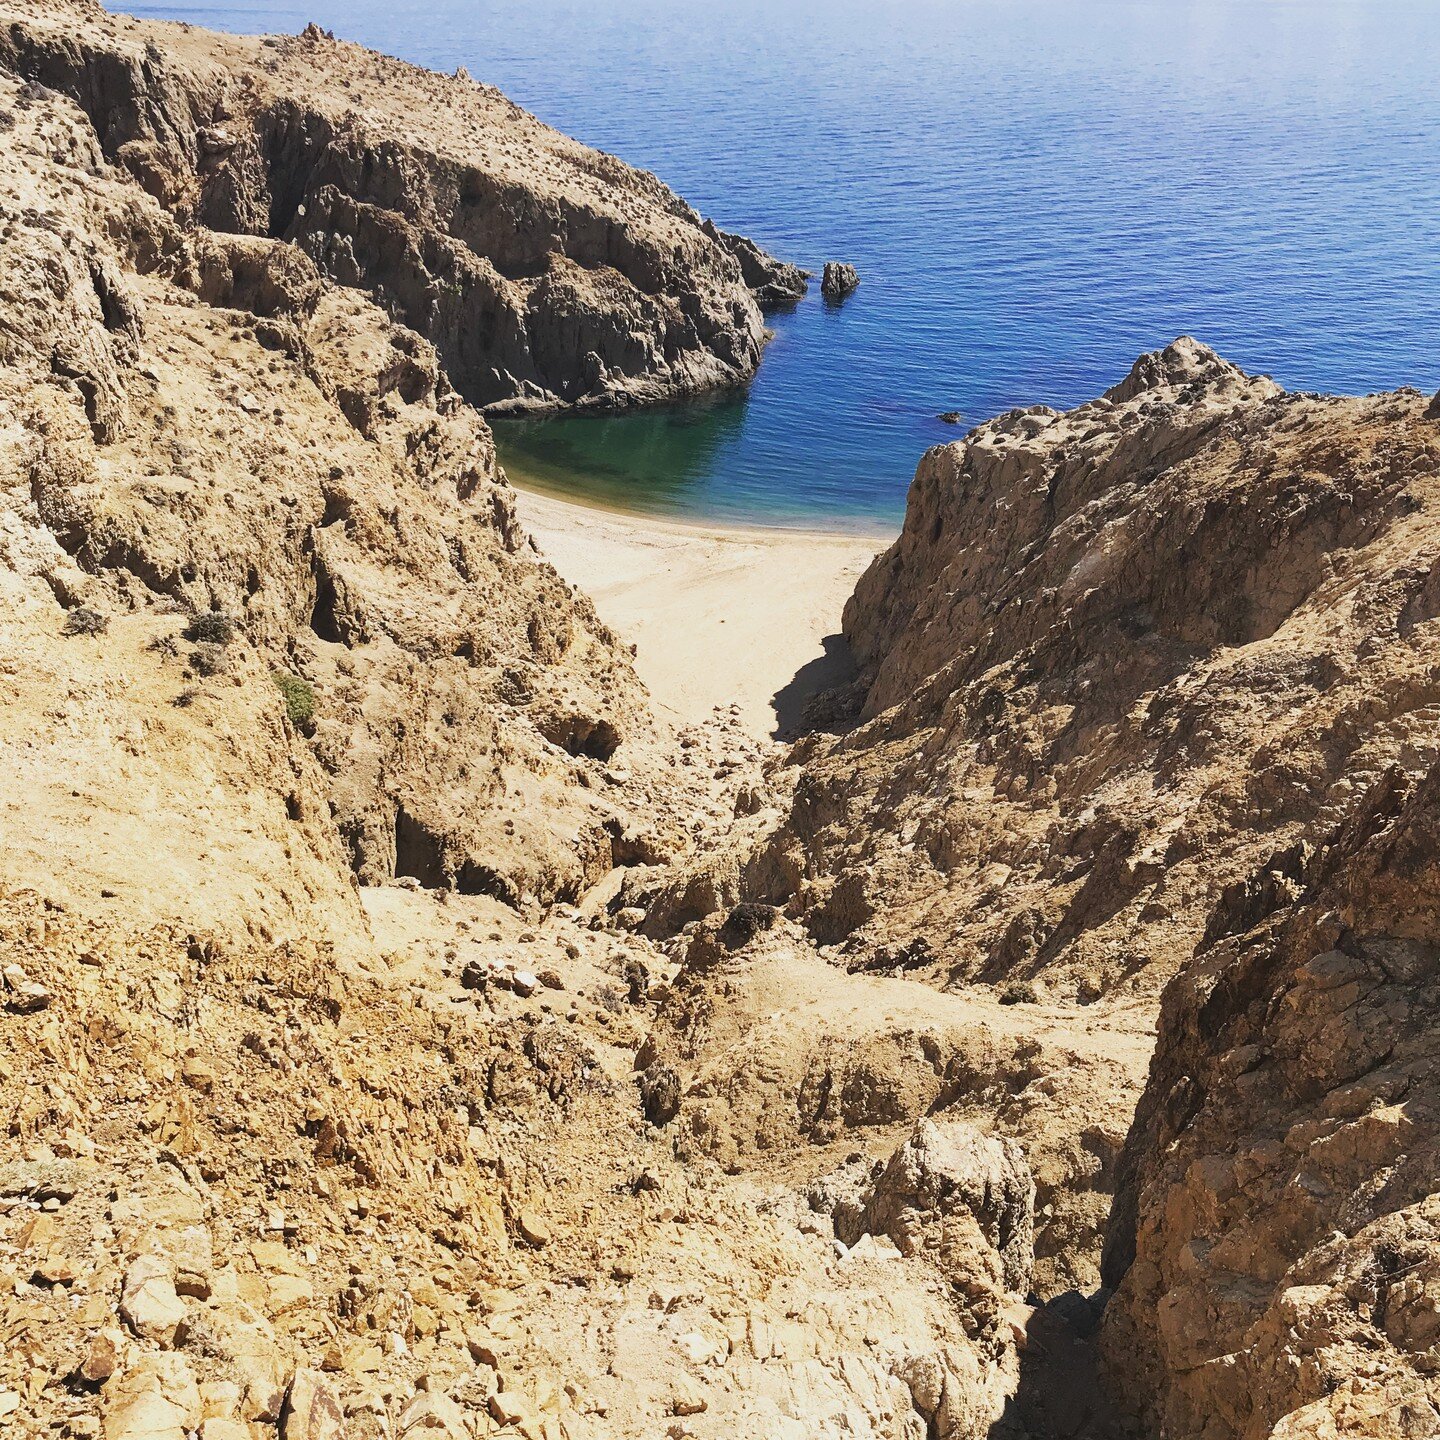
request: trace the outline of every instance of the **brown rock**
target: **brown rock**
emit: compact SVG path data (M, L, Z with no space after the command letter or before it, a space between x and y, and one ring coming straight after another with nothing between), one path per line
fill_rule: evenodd
M527 1243L536 1248L541 1248L548 1244L552 1238L552 1232L548 1222L542 1214L533 1207L527 1207L521 1209L517 1218L517 1225L521 1235Z
M78 1368L79 1377L87 1384L102 1385L112 1377L119 1366L124 1338L116 1331L103 1331L92 1337L88 1353Z
M280 1418L280 1440L343 1440L347 1432L344 1411L319 1372L301 1369L296 1371L289 1384Z

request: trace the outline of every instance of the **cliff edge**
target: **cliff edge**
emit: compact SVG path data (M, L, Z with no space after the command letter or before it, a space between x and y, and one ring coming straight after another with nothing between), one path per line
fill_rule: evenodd
M702 219L658 180L547 128L488 85L430 72L332 38L312 26L298 37L240 37L110 14L88 0L41 0L0 10L0 65L73 98L89 116L105 157L128 172L182 224L294 242L333 281L368 292L389 315L432 342L454 387L473 405L495 412L569 406L609 408L676 397L749 379L759 362L765 336L760 307L803 295L804 275Z

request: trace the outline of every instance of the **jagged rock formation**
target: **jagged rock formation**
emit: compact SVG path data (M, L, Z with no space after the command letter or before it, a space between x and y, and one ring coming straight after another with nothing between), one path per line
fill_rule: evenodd
M677 974L672 958L603 913L627 866L685 852L766 789L756 747L721 721L677 737L654 720L623 648L520 533L484 420L453 391L435 349L357 289L335 286L299 245L183 224L107 157L88 114L46 86L0 71L0 448L8 481L0 497L0 741L9 763L0 786L0 1106L8 1147L0 1164L0 1417L19 1434L114 1440L206 1440L757 1435L982 1440L1019 1384L1011 1260L970 1231L977 1276L946 1277L930 1250L845 1249L794 1188L673 1141L663 1076L638 1084L633 1063Z
M1270 380L1246 376L1190 340L1143 359L1108 395L1065 415L1042 409L1002 416L921 461L901 538L862 581L844 619L861 678L845 702L860 713L848 732L803 739L773 808L750 816L714 850L661 875L638 872L629 892L655 938L740 902L780 906L836 964L997 998L1021 1026L1074 1032L1077 1001L1104 1043L1038 1127L987 1086L1028 1090L1035 1078L1017 1055L982 1067L981 1110L1030 1145L1041 1197L1036 1226L1042 1290L1091 1285L1117 1172L1115 1142L1139 1090L1140 1070L1096 1071L1106 1046L1143 1027L1162 983L1186 963L1222 893L1278 849L1329 830L1386 765L1426 760L1438 741L1429 676L1437 660L1430 571L1439 560L1429 483L1440 463L1440 432L1418 392L1348 399L1282 394ZM900 1090L932 1104L952 1063L944 1046L927 1085Z
M1225 896L1196 959L1166 991L1155 1061L1132 1134L1107 1255L1107 1280L1120 1287L1106 1315L1105 1342L1116 1385L1144 1432L1186 1437L1424 1436L1440 1425L1440 1396L1433 1367L1440 1248L1434 1041L1440 944L1440 772L1431 766L1412 776L1397 767L1375 780L1334 835L1291 847Z
M1415 391L1352 400L1283 394L1268 380L1248 377L1191 341L1144 360L1108 395L1063 415L1042 408L1003 416L926 455L914 480L903 535L860 582L844 621L862 676L851 698L860 722L838 738L817 734L797 748L798 781L782 825L711 872L717 904L750 898L784 906L852 966L899 968L946 983L989 982L1019 998L1149 994L1189 956L1218 894L1272 851L1343 813L1358 782L1433 741L1428 684L1431 539L1426 482L1440 459L1440 434ZM703 891L670 887L656 926L703 912Z
M703 225L705 232L732 254L740 265L743 279L763 308L779 308L794 304L807 293L809 273L793 265L775 259L746 237L723 231L707 220Z
M1437 1422L1432 1050L1440 671L1440 414L1415 391L1352 400L1288 395L1182 339L1088 406L1004 415L923 459L902 536L863 580L844 618L860 678L792 752L748 742L725 719L675 735L652 715L626 650L522 535L477 402L618 403L743 375L759 350L755 298L781 304L804 279L695 217L653 182L553 135L464 78L443 82L309 32L295 41L238 41L41 0L0 29L0 672L3 677L0 873L0 1421L73 1440L440 1440L754 1436L963 1440L1116 1434L1091 1362L1104 1231L1104 1372L1135 1433L1210 1440L1430 1434Z
M832 302L840 302L856 291L859 285L859 274L853 265L841 262L826 262L823 269L821 287L824 298Z
M1003 1287L1022 1294L1029 1290L1032 1272L1034 1184L1019 1145L987 1136L966 1122L937 1123L926 1118L848 1203L834 1207L837 1235L852 1246L864 1235L887 1235L904 1254L935 1247L945 1255L941 1268L961 1285L970 1286L978 1278L989 1279L991 1292ZM1001 1273L989 1278L984 1275L985 1264L998 1264Z
M269 752L303 744L284 719L271 672L294 677L314 698L314 747L330 816L356 877L369 883L399 874L519 901L572 895L623 859L652 858L664 835L601 780L604 763L628 739L643 753L650 721L626 652L524 543L484 423L452 394L429 344L396 327L359 293L325 285L302 252L273 240L181 231L157 205L106 169L92 130L70 109L8 80L5 89L13 164L4 175L9 226L3 238L7 471L21 482L6 510L13 601L19 608L10 643L45 648L20 672L25 682L8 716L19 736L23 703L54 704L40 676L57 663L48 646L68 608L83 605L109 618L105 640L65 654L59 669L90 689L108 669L183 707L157 729L185 733L226 712L237 684L256 705L231 744L263 773ZM29 743L36 783L67 759L38 720ZM187 613L229 616L201 635ZM180 839L157 814L161 847ZM117 721L134 700L116 694Z
M391 316L433 343L453 385L472 403L495 412L556 406L614 407L747 380L759 362L764 330L752 287L766 304L804 291L802 274L706 223L655 178L549 130L489 86L424 71L329 38L312 26L300 37L254 39L111 16L87 0L39 0L0 10L0 64L72 97L90 116L107 159L127 170L178 219L219 230L293 241L339 284L366 289Z

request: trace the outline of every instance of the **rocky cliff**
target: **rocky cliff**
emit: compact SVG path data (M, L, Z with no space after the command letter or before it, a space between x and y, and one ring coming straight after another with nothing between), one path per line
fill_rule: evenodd
M92 132L70 108L11 78L4 271L7 472L16 479L7 521L21 616L9 640L47 636L83 607L98 630L63 649L65 669L129 676L112 698L118 716L163 697L172 714L145 729L205 732L213 708L229 716L237 685L256 710L228 721L260 770L276 748L315 756L295 777L324 777L323 813L361 882L403 874L515 899L571 896L628 852L644 854L664 840L594 776L628 739L643 747L650 721L626 652L530 549L515 523L487 428L451 391L432 348L357 292L326 285L302 251L278 241L181 230L157 204L107 170ZM41 766L69 764L53 728L36 720L27 745ZM163 847L180 840L147 794L136 817ZM41 707L57 703L39 660L17 672ZM272 675L283 677L294 711L288 722Z
M899 1157L888 1175L845 1191L864 1204L839 1243L832 1219L763 1165L721 1162L665 1126L668 1075L634 1067L678 968L673 958L605 913L627 868L685 855L766 789L757 747L724 718L678 735L654 718L623 647L520 532L484 419L452 386L438 350L363 288L341 286L294 240L217 230L137 183L141 152L106 154L130 91L105 92L104 123L44 82L0 70L0 580L4 844L0 852L0 1418L18 1434L133 1440L787 1435L981 1438L1016 1390L1032 1192L1025 1157L951 1118L913 1138L915 1110L890 1108L872 1144ZM64 55L96 38L23 17L5 44ZM799 1151L801 1181L834 1166Z
M990 1041L985 1063L942 1033L948 1003L930 1002L932 1062L907 1084L876 1057L905 1043L881 1022L839 1070L820 1065L836 1022L820 1020L783 1068L773 1038L766 1047L768 1085L779 1079L822 1114L869 1114L880 1093L947 1108L972 1103L990 1125L1025 1141L1039 1187L1036 1250L1041 1292L1095 1284L1100 1237L1112 1226L1112 1280L1121 1273L1147 1141L1137 1133L1123 1159L1117 1146L1142 1083L1136 1044L1167 978L1185 970L1227 897L1278 854L1331 833L1388 767L1423 768L1436 758L1434 582L1440 427L1433 404L1413 390L1353 399L1288 394L1186 339L1143 359L1106 395L1065 415L1041 408L1000 417L922 459L901 537L861 581L844 617L860 676L826 707L825 726L795 747L772 805L677 870L637 875L631 889L657 937L738 903L778 907L834 967L950 989ZM699 1094L757 1088L698 1071ZM1012 1027L1037 1047L1030 1055L994 1042ZM1169 1092L1157 1069L1146 1105Z
M40 0L0 10L0 64L73 98L90 118L105 157L128 172L183 224L295 242L332 280L367 292L394 319L431 341L456 389L474 405L496 411L559 406L616 407L745 381L758 364L765 335L756 296L769 305L803 294L805 278L743 239L715 229L653 177L551 131L490 87L421 70L309 29L300 37L245 38L115 16L84 0Z
M1006 414L922 459L902 536L865 576L843 619L859 671L795 748L757 745L726 717L678 732L653 714L625 647L521 532L480 405L624 402L742 375L759 351L754 294L779 304L804 281L627 169L552 134L469 80L433 78L320 36L251 42L45 2L10 11L0 37L0 745L0 1122L0 1417L20 1434L92 1440L439 1440L758 1436L960 1440L1427 1436L1437 1428L1432 1015L1440 720L1440 409L1413 390L1353 399L1288 394L1182 339L1084 407Z
M724 895L782 904L852 967L900 968L951 985L979 982L1065 1000L1151 995L1190 953L1221 890L1277 848L1341 815L1364 780L1400 757L1423 758L1435 743L1428 676L1436 645L1427 621L1435 545L1428 487L1440 456L1440 433L1418 391L1351 400L1286 394L1185 339L1143 360L1107 395L1064 415L1042 408L1005 415L924 456L912 485L903 534L861 580L843 621L861 676L841 702L859 717L840 736L817 734L797 748L798 782L782 823L720 882ZM681 919L690 901L672 892L665 915Z
M1119 1287L1107 1317L1105 1340L1115 1383L1144 1432L1186 1437L1424 1436L1440 1424L1440 1396L1431 1362L1437 1331L1437 1193L1434 1036L1439 925L1434 896L1440 852L1440 778L1433 766L1394 767L1373 781L1335 832L1290 847L1226 895L1194 960L1166 991L1155 1060L1130 1140L1107 1253L1107 1280Z

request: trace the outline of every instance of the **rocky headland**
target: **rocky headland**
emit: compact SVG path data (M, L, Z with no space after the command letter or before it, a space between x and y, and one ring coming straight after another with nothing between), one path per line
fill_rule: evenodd
M339 41L313 27L296 37L237 38L180 25L141 22L71 0L27 0L0 8L0 65L75 100L89 120L100 152L182 224L290 242L337 284L366 291L387 314L433 344L452 384L472 405L495 413L563 406L607 408L671 398L750 378L765 341L760 305L783 303L805 293L804 273L702 219L658 180L545 127L494 89L461 76L444 77Z
M1005 414L921 459L901 536L863 575L842 617L857 673L812 703L797 744L760 740L729 705L685 721L656 710L627 644L528 539L482 412L522 405L625 404L744 378L760 357L760 306L796 296L805 278L698 218L656 181L559 137L467 77L435 77L322 36L242 40L37 0L0 26L0 744L0 1278L0 1418L15 1434L93 1440L467 1440L480 1436L1242 1440L1432 1436L1440 1424L1434 1061L1440 637L1440 409L1414 390L1354 399L1290 394L1181 339L1078 410Z

